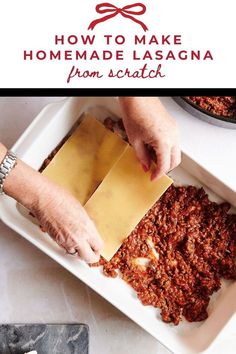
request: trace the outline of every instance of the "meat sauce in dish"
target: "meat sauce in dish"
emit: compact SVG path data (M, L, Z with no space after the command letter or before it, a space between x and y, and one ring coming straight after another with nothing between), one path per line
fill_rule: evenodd
M134 289L143 305L148 305L159 308L162 320L177 325L183 317L191 322L204 320L208 317L207 310L211 295L221 288L221 278L236 280L236 215L227 213L231 206L227 203L218 204L210 201L204 189L191 186L177 187L172 185L148 212L133 231L125 240L120 248L109 262L102 258L98 263L91 265L93 267L102 266L104 275L113 278L120 276ZM107 128L118 133L127 141L122 121L115 123L110 117L103 122ZM50 155L44 162L40 170L41 171L46 167L69 136L69 134Z
M193 186L183 187L171 186L155 205L148 212L109 262L101 258L100 262L96 265L102 265L104 274L109 277L116 277L120 275L136 292L143 305L150 305L160 309L162 320L166 322L171 322L177 325L184 316L189 322L206 320L207 316L207 308L211 295L221 287L220 278L236 280L236 215L227 213L230 207L228 203L219 204L210 201L203 188L197 188Z

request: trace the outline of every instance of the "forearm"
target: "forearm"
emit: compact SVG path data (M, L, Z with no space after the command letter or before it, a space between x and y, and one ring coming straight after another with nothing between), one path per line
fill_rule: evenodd
M3 160L7 151L6 147L2 144L0 142L0 162Z
M77 254L77 256L89 263L94 263L99 261L100 253L103 243L93 223L80 203L65 190L58 186L23 162L17 159L17 163L6 178L3 187L5 193L19 202L32 212L44 230L62 247L69 253ZM7 150L0 142L0 164L6 155Z
M22 161L18 159L16 166L12 169L10 173L7 177L4 183L4 192L8 195L16 200L27 208L31 209L33 205L37 204L42 190L43 190L47 187L47 183L44 177L42 176L36 171ZM7 151L6 147L0 143L0 163L4 158Z
M124 114L123 117L125 118L131 116L133 120L142 121L146 121L147 117L148 116L152 114L152 112L159 113L162 115L166 112L164 107L158 97L119 97L119 101ZM146 115L143 114L146 112Z

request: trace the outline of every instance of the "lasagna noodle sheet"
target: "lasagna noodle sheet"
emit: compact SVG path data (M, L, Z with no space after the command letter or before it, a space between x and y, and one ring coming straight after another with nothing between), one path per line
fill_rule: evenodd
M50 163L42 173L54 182L63 187L84 205L102 181L113 165L121 155L127 145L121 137L105 128L103 124L90 115L86 114L80 125L60 149Z
M101 255L109 261L118 249L126 237L131 233L142 218L156 201L160 198L173 181L167 176L161 177L158 181L150 182L150 173L144 173L137 159L133 147L127 146L121 157L113 167L95 192L86 204L85 207L89 215L94 221L97 228L103 239L105 245Z

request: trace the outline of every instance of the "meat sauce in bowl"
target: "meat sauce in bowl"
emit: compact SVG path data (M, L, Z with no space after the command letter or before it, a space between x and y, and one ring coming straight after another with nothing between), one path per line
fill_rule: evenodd
M236 97L232 96L186 96L185 99L193 103L202 109L206 111L217 116L226 118L230 119L236 116Z

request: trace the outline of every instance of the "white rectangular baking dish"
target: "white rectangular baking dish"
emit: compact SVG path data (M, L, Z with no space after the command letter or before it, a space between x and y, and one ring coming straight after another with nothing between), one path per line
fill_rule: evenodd
M157 310L151 307L145 307L140 303L132 289L121 279L105 278L100 268L91 268L83 263L65 255L63 251L45 234L41 232L39 228L22 215L16 208L16 202L6 196L1 196L0 217L6 224L76 276L142 327L175 354L183 354L200 353L211 347L224 337L232 334L236 327L236 283L224 281L221 290L212 297L209 307L209 317L205 322L191 324L184 321L177 327L162 322ZM42 162L68 132L84 111L89 109L100 119L109 116L120 116L120 111L116 98L92 98L69 98L45 107L16 143L13 148L17 155L34 168L38 169ZM218 192L225 200L236 201L235 193L196 163L190 157L183 154L183 163L171 175L175 180L177 184L192 184L201 186L205 183L211 190L205 186L211 199L219 201L220 197L213 193L212 190Z

